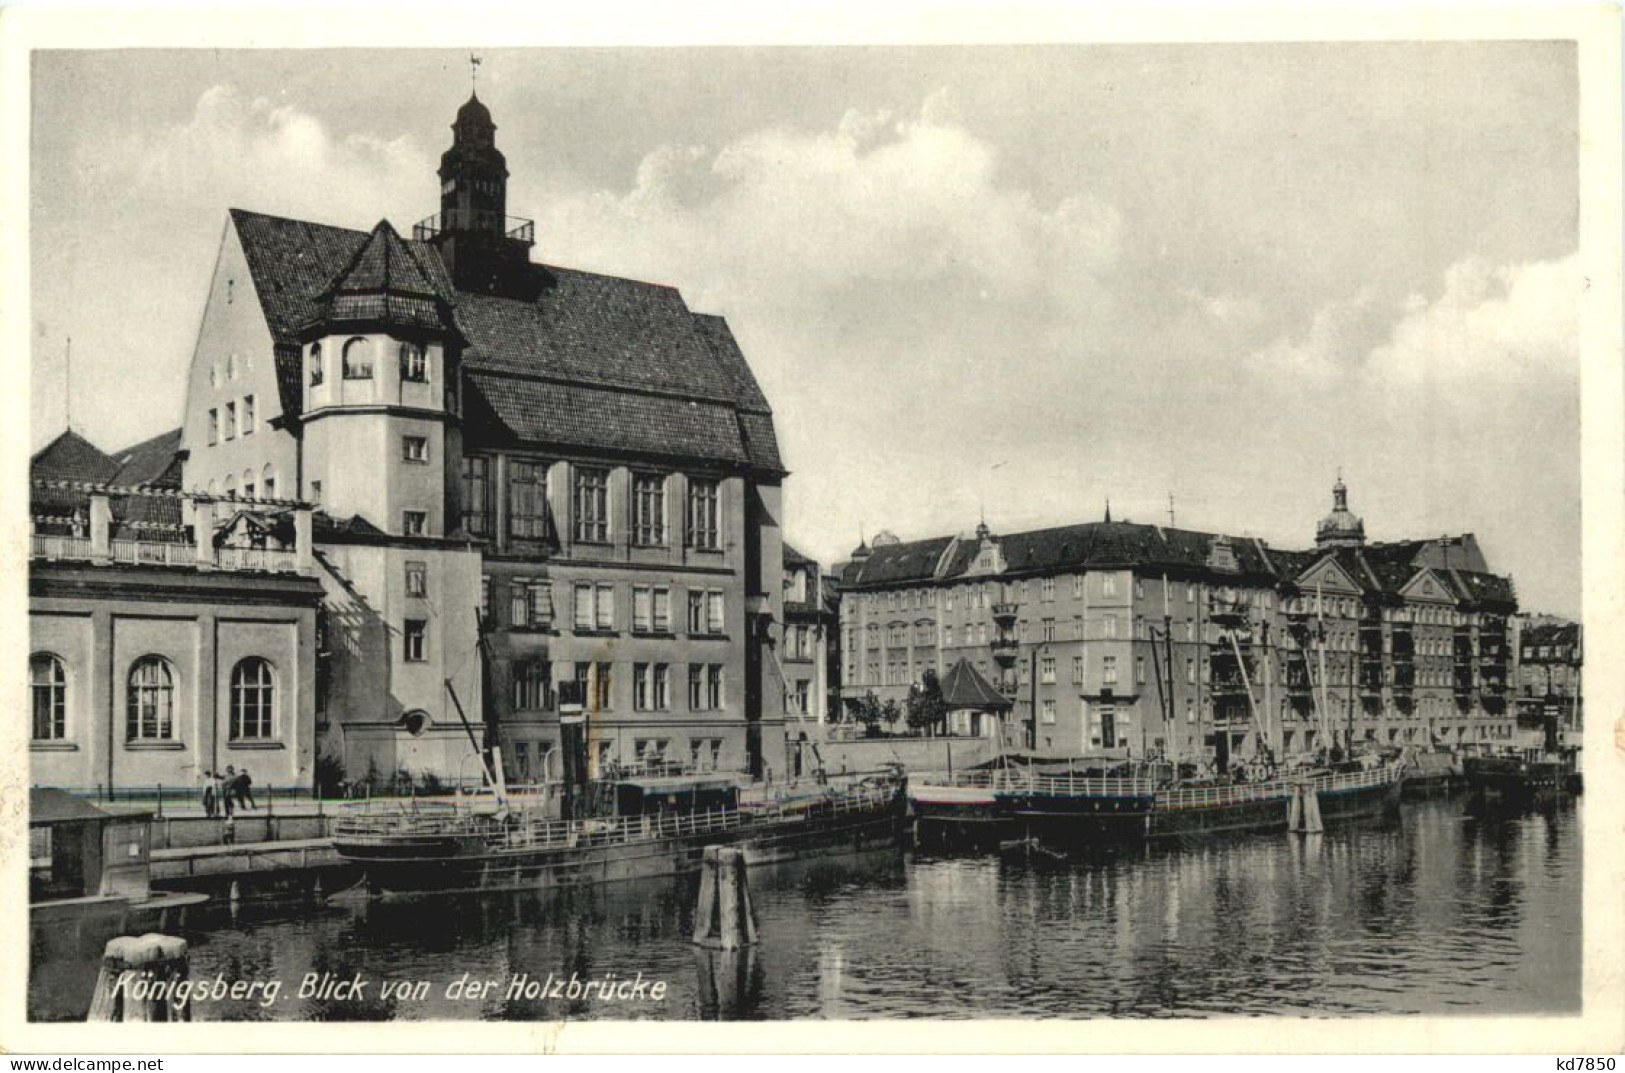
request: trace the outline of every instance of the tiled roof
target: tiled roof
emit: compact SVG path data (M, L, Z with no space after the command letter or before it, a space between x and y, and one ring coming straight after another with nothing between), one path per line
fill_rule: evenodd
M1152 572L1162 569L1187 574L1193 571L1225 575L1209 566L1219 534L1123 522L1092 522L996 536L1008 578L1070 570L1132 567ZM1338 548L1327 551L1275 549L1249 537L1227 537L1238 578L1291 582L1329 555L1364 593L1396 597L1425 565L1418 561L1435 542L1407 541L1362 548ZM849 565L841 583L846 588L880 587L966 577L976 559L980 541L945 537L876 547L866 561ZM1438 571L1462 600L1492 605L1516 605L1511 579L1485 572L1454 569ZM939 572L937 566L945 551L949 559Z
M32 456L30 464L30 479L73 480L99 482L110 481L120 469L118 462L69 428Z
M742 465L751 462L729 405L500 375L468 370L464 378L469 403L465 428L479 423L475 415L487 415L497 423L479 438L465 432L465 446L495 446L520 440L546 447L581 447L596 451L720 461Z
M962 657L943 676L941 690L944 701L950 709L1006 710L1012 708L1012 702L1001 694L976 669L968 660Z
M938 561L953 539L949 537L903 543L881 545L873 550L869 558L858 567L855 577L850 578L847 583L858 586L930 579Z
M232 210L261 304L277 345L283 412L298 413L300 376L296 346L300 329L324 314L323 301L347 267L374 283L397 272L454 308L455 324L465 341L464 369L481 374L475 387L498 426L487 430L476 419L465 422L466 446L497 445L515 437L552 445L637 451L747 465L783 472L770 410L723 318L693 314L675 288L551 266L531 265L541 288L533 301L455 290L435 247L389 234L377 240L374 254L365 232ZM514 410L520 400L540 402L545 412L528 416ZM659 425L670 420L680 426L666 444Z
M795 548L787 541L783 541L782 544L784 565L789 566L799 566L815 564L815 560L808 557Z
M120 467L111 483L124 486L150 486L176 488L181 487L181 464L178 455L181 443L181 428L176 428L119 451L113 452L112 457Z

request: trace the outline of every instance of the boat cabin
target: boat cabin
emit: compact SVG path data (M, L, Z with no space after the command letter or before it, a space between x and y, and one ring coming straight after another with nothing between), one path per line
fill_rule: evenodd
M29 826L30 840L30 902L36 903L92 898L120 898L138 902L149 897L151 817L149 813L111 813L57 788L34 788L30 790Z
M734 777L726 775L697 774L641 777L621 780L615 784L615 813L623 818L670 812L693 812L738 807L739 787Z

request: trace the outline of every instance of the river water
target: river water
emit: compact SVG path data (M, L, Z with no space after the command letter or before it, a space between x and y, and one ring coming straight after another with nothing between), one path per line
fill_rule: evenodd
M254 905L204 914L189 929L192 980L281 980L277 1000L198 1001L193 1020L724 1018L910 1018L1551 1013L1579 1011L1582 955L1580 805L1481 815L1460 799L1405 804L1397 818L1340 826L1318 836L1248 835L1082 856L1047 853L898 852L754 870L750 878L764 938L744 955L702 954L688 942L696 879L623 884L544 896L520 893L436 897L384 903ZM612 1000L568 996L570 979L637 983L643 994ZM367 981L359 997L297 994L304 979L353 980ZM496 984L475 999L446 994L463 974ZM424 984L415 991L381 996L384 981ZM559 998L546 997L548 976L565 985ZM647 996L656 981L666 984L659 1000Z

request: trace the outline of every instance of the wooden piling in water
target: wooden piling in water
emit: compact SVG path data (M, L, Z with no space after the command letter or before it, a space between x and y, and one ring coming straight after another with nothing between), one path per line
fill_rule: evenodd
M186 940L150 932L139 937L128 936L116 938L107 943L87 1021L93 1022L166 1022L190 1020L190 1004L171 1001L173 986L189 977L189 958Z
M1301 783L1295 787L1289 803L1288 816L1288 828L1290 832L1310 834L1322 833L1324 829L1316 790L1307 785Z
M758 924L749 891L748 874L743 849L709 845L704 851L699 898L696 906L693 942L702 946L723 949L734 949L755 944L759 937Z

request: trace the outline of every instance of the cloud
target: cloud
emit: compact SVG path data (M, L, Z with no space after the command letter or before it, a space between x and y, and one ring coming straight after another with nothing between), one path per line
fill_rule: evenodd
M376 219L387 205L420 202L426 177L435 170L432 158L408 138L384 139L366 135L336 137L319 118L291 104L276 104L263 97L248 97L227 83L204 90L188 120L146 136L133 134L113 145L100 165L109 182L125 182L128 195L166 205L189 206L193 217L211 215L197 211L197 200L216 201L226 194L233 205L349 223Z
M1094 291L1117 257L1120 224L1114 209L1078 192L1045 209L1026 191L1003 188L995 149L944 114L949 110L933 95L916 115L897 119L889 110L850 110L822 131L763 129L709 152L693 147L663 146L644 157L630 191L620 198L600 191L554 202L544 231L557 238L556 255L578 263L614 261L614 270L682 280L691 299L717 308L805 303L809 290L828 292L866 285L952 282L1001 300L1045 293L1076 301Z

